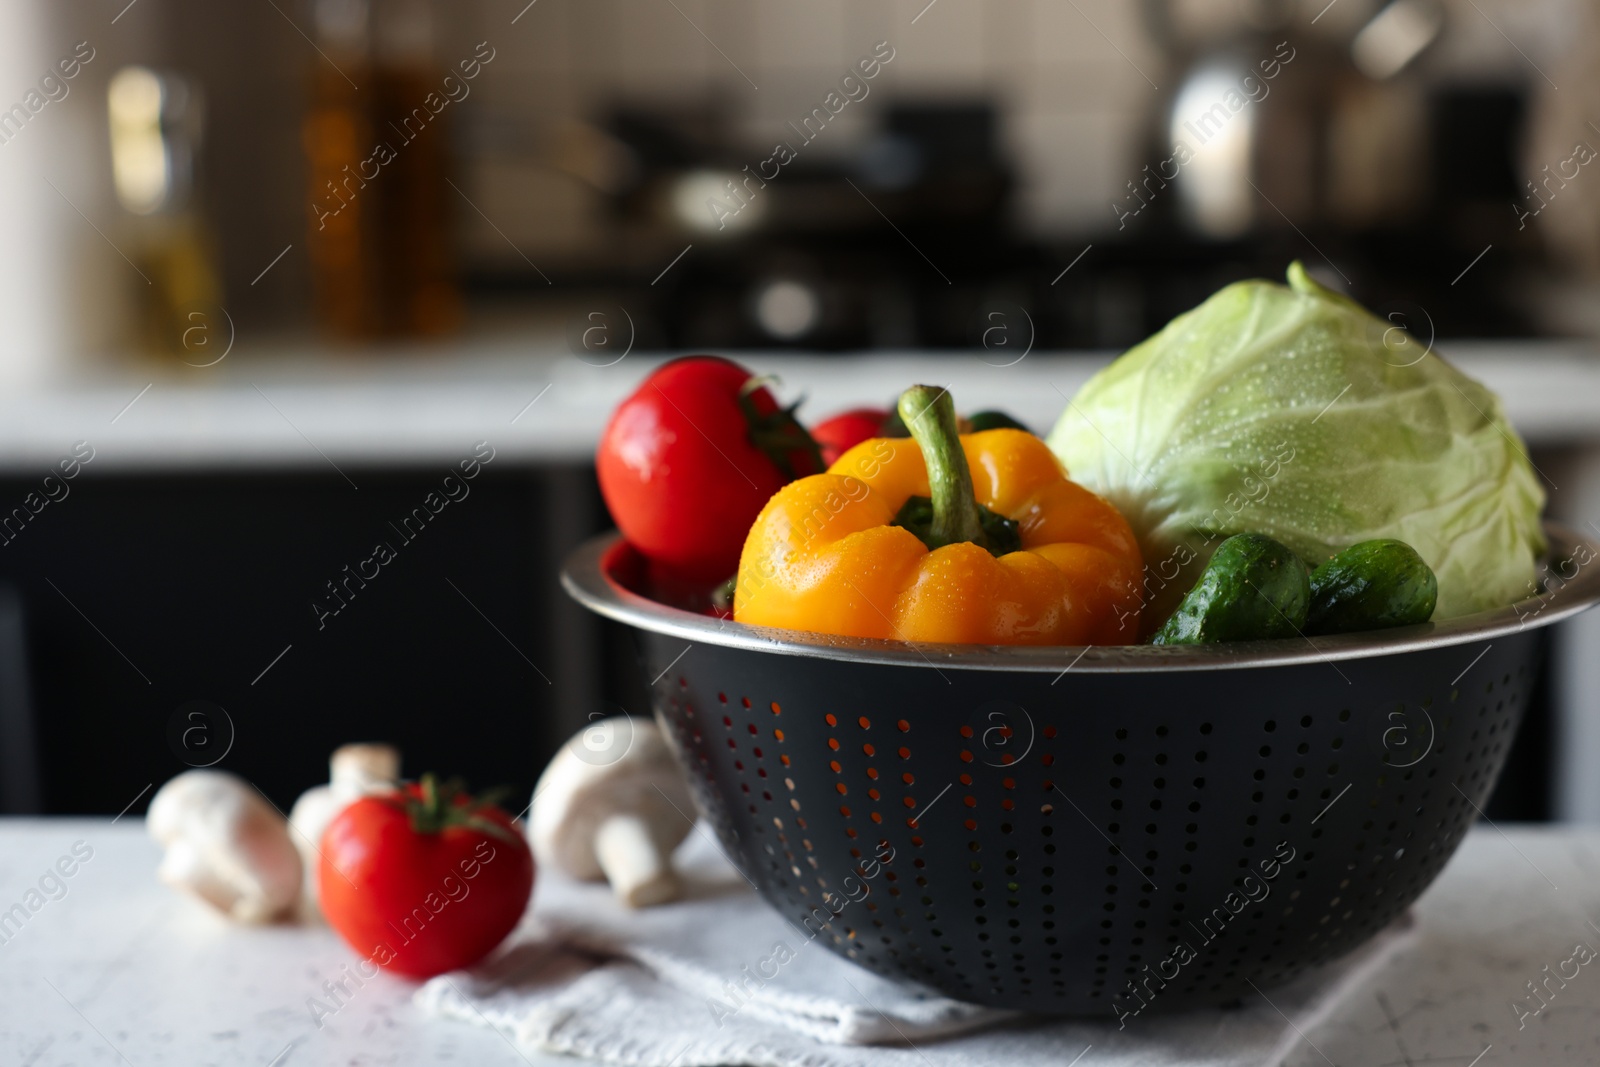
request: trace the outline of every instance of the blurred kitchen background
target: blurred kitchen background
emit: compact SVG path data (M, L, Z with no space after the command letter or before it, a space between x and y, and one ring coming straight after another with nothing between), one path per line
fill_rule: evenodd
M1600 4L1591 0L504 0L97 0L64 5L26 0L0 13L0 509L22 504L67 455L79 472L0 534L0 811L116 812L182 767L219 760L286 806L344 740L396 740L412 774L431 767L526 791L557 743L599 711L643 711L643 687L625 640L568 604L555 585L562 552L607 524L587 461L607 411L661 355L714 349L778 374L811 415L888 399L913 373L958 381L964 396L1014 411L1042 431L1094 367L1233 279L1280 275L1293 258L1499 388L1553 486L1550 513L1582 527L1600 514L1600 169ZM1593 623L1564 630L1491 815L1600 821L1600 690ZM480 441L491 443L484 473L371 583L348 585L346 573Z

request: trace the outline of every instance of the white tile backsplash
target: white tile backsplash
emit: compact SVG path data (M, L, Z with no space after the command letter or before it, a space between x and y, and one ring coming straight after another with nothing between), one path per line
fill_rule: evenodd
M908 90L943 95L983 92L992 67L987 63L983 46L986 22L992 20L999 5L978 0L940 0L929 9L926 0L902 0L895 8L905 24L890 35L897 52L895 73L900 84Z
M504 65L480 86L497 113L537 124L575 116L594 118L611 102L715 101L750 152L765 152L785 134L785 122L805 116L874 43L887 39L897 52L865 102L851 105L814 148L818 153L845 153L870 130L876 113L892 98L985 96L1001 106L1003 144L1019 174L1018 213L1021 224L1043 234L1104 230L1115 225L1109 205L1144 162L1141 151L1152 117L1181 74L1149 36L1135 0L933 0L785 0L541 0L513 27L494 29L522 3L472 0L489 32L506 37ZM1553 47L1550 39L1574 0L1448 0L1449 28L1432 62L1458 71L1463 63L1502 79L1520 65L1528 78ZM530 244L573 241L570 220L538 219L567 206L562 196L545 196L542 203L513 210ZM516 199L516 183L496 180L489 195ZM1523 42L1511 48L1501 31ZM1353 12L1367 0L1349 0Z
M844 0L809 0L804 4L782 3L762 3L757 6L754 34L757 46L751 58L754 64L767 70L817 66L839 67L850 61L847 57L850 47Z

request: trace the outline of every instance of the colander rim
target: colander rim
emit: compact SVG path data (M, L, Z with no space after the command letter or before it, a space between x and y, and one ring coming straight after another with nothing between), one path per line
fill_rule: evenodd
M703 615L662 604L625 588L614 576L621 563L636 551L615 530L593 537L568 554L560 574L562 586L577 602L599 615L635 628L699 644L802 657L939 670L1106 673L1178 672L1264 668L1353 660L1471 644L1561 622L1600 602L1600 544L1549 520L1543 524L1550 545L1547 560L1569 560L1581 545L1592 558L1558 588L1503 607L1437 622L1362 633L1197 646L1001 646L921 643L846 637L755 626Z

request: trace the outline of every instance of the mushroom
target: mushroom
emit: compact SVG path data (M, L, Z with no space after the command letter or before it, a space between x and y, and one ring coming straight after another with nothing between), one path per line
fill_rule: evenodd
M543 773L535 790L529 824L530 842L540 862L553 864L575 877L590 881L607 880L620 901L631 907L643 907L676 899L682 891L671 861L671 853L693 828L692 798L662 732L652 720L617 717L593 723L563 746Z
M165 783L151 801L146 820L149 834L167 849L157 873L166 884L193 894L237 921L255 923L270 922L293 909L301 889L301 860L289 837L286 821L251 784L230 773L206 769L186 771Z
M300 912L308 921L320 918L317 877L321 838L329 823L350 803L363 796L393 789L399 779L400 753L392 746L375 743L356 743L342 746L334 751L329 760L330 783L309 788L295 802L289 817L292 840L299 853L304 870Z

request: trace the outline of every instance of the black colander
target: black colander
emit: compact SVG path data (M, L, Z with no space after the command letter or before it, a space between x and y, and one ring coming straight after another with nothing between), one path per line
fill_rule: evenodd
M903 644L756 628L668 608L631 592L641 560L611 534L576 550L562 575L567 591L592 610L631 626L653 687L652 702L729 857L801 934L882 975L916 980L959 1000L1046 1013L1100 1015L1226 1003L1353 950L1411 904L1440 872L1489 797L1536 679L1538 630L1600 600L1595 566L1514 607L1390 632L1209 647L1038 648ZM1600 549L1552 527L1552 560Z

